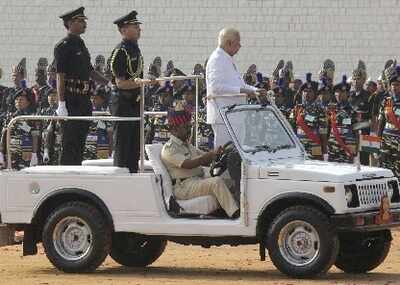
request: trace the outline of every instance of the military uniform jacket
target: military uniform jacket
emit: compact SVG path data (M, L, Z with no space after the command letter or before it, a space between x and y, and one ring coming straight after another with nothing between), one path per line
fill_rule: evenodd
M321 143L320 139L320 135L327 134L328 129L327 126L327 118L326 113L322 106L316 102L310 103L306 103L303 107L302 105L296 106L294 113L296 128L295 130L297 135L301 141L304 145L306 150L313 156L318 156L322 155Z
M381 110L379 117L383 124L383 135L394 135L400 137L400 96L393 96L389 95L383 100Z
M124 40L116 46L111 55L110 65L113 76L112 82L115 84L115 79L120 78L126 80L133 80L137 78L143 78L143 58L140 50L136 42ZM136 105L138 105L138 97L140 94L140 88L129 90L123 90L116 88L112 98L112 106L111 111L114 116L127 116L131 115L138 116Z
M70 116L82 116L91 115L91 103L88 92L89 92L89 78L93 68L90 61L90 54L82 39L76 35L70 34L55 45L54 54L55 64L57 72L65 74L65 97L67 110Z
M334 110L330 113L329 118L329 122L331 129L328 142L329 155L330 159L334 161L345 162L352 162L353 158L356 153L356 140L357 136L352 127L355 122L354 111L348 103L342 104L339 103Z
M363 89L360 92L352 91L350 93L349 103L355 112L356 124L355 122L354 128L358 129L360 125L363 134L369 134L369 131L368 122L371 118L371 109L369 101L370 93L367 91Z

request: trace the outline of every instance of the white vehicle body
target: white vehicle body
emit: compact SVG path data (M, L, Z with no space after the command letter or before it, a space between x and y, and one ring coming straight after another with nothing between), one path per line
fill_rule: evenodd
M266 244L263 237L273 219L286 209L295 206L313 207L326 215L336 232L379 231L400 225L400 202L398 182L391 172L386 169L318 161L307 160L302 146L286 121L275 106L244 105L225 108L223 117L242 160L241 191L241 216L235 220L224 218L211 218L175 217L168 212L163 196L163 189L160 177L151 171L134 174L128 173L126 169L106 166L40 166L28 168L21 171L4 171L0 173L0 205L1 223L23 229L41 232L46 219L57 207L69 201L81 201L95 206L103 215L114 233L122 232L159 237L188 244L196 244L205 246L225 244L260 243L260 253L263 258L262 246ZM375 219L380 213L383 196L390 197L391 222L376 223ZM251 131L249 126L255 126L257 134L264 131L266 140L271 140L264 149L252 144L251 135L242 132ZM247 124L240 114L254 116L261 113L262 129L256 124ZM35 245L38 239L26 240L28 246L30 242ZM292 276L303 276L302 273L293 273ZM358 203L354 203L354 196L358 196ZM35 253L27 249L26 254ZM303 275L314 275L308 272Z

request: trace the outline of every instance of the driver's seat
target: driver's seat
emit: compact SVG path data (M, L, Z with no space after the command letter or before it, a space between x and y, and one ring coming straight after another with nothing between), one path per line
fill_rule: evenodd
M210 195L197 197L192 199L184 200L176 200L174 197L172 189L172 181L168 172L161 159L162 144L146 144L145 147L148 157L153 168L155 174L161 178L159 182L161 186L161 190L164 198L166 206L168 211L172 211L174 209L170 209L171 199L173 199L177 202L180 207L180 213L183 214L208 215L216 211L220 207L215 197Z

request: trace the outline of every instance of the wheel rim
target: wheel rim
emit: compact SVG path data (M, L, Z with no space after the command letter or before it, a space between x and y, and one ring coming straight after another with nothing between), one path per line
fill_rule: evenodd
M295 266L304 266L313 262L317 257L319 253L320 247L320 243L319 234L312 225L306 222L297 220L289 223L283 227L279 234L278 242L280 251L284 259L291 264Z
M53 242L55 249L60 256L64 259L70 261L76 261L85 258L89 254L93 247L93 236L91 228L89 226L85 221L78 217L66 217L59 221L55 227L53 234Z

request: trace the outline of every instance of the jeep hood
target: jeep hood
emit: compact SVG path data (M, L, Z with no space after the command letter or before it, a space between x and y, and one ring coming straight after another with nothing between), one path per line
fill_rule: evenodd
M361 166L361 170L358 170L356 165L350 164L308 160L298 161L299 160L290 162L288 161L280 164L278 163L270 165L260 165L251 171L252 167L250 167L249 176L256 175L257 170L258 168L258 178L263 179L279 179L301 181L330 182L342 183L343 182L352 182L371 179L386 178L394 177L391 171L387 169L373 167Z

